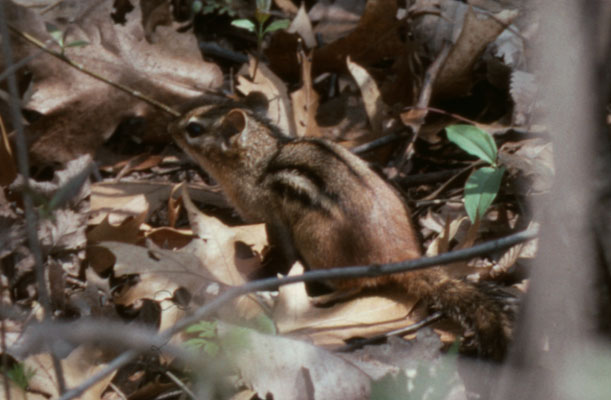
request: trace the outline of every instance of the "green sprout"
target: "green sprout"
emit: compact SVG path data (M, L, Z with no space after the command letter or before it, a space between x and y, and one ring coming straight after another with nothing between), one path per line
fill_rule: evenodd
M215 13L219 15L225 14L231 17L235 17L236 13L233 6L233 0L207 0L205 1L197 0L192 3L192 9L195 14L200 13L205 15Z
M45 23L46 29L49 34L54 41L59 45L61 51L61 55L63 56L66 48L73 47L81 47L88 46L89 42L82 40L78 40L65 44L65 32L61 31L56 25L47 22Z
M253 73L253 80L256 73L257 67L261 56L263 40L265 35L278 30L285 29L290 25L290 21L286 19L276 20L266 25L266 24L271 16L271 0L256 0L256 9L254 17L254 20L248 19L239 19L232 21L232 25L249 31L255 33L257 37L257 55L255 69Z
M495 142L491 135L477 127L469 125L454 125L446 127L446 130L448 139L466 152L481 159L490 165L476 170L470 175L465 184L464 193L464 200L465 208L470 219L474 223L483 216L494 200L498 193L503 176L505 171L504 167L498 165L498 150Z

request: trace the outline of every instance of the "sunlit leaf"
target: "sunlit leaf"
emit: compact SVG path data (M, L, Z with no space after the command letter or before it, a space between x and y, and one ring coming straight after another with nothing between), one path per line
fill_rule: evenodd
M256 28L255 24L251 21L247 19L240 19L232 21L231 25L243 29L245 29L251 32L255 32L255 28Z
M282 20L277 20L271 23L266 27L264 32L267 33L273 32L279 30L288 28L290 24L290 20L284 19Z
M478 216L482 217L495 198L498 192L504 172L504 168L483 167L473 172L465 184L464 197L465 208L471 221L474 222Z
M86 41L82 40L76 40L78 41L74 41L67 44L66 45L65 47L83 47L89 45L90 43Z
M203 6L203 5L202 1L197 0L192 3L192 9L193 13L197 14L198 13L202 10Z
M454 125L446 127L447 136L450 141L454 143L466 152L479 158L489 163L494 166L496 162L498 150L493 138L490 134L472 125Z
M46 22L45 25L47 31L54 41L61 47L63 47L63 32L55 25L51 23Z

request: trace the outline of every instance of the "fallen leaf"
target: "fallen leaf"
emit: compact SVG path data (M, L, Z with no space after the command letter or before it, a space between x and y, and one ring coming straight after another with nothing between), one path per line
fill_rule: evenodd
M247 70L248 77L243 73L238 76L238 84L236 89L245 95L255 91L263 93L266 97L269 103L267 117L286 134L291 137L295 137L296 131L294 122L292 116L293 115L290 101L287 89L285 83L279 78L263 63L259 63L254 81L251 80L254 72L256 63L255 59L251 58Z
M305 284L300 283L279 287L279 294L274 307L273 318L280 333L307 338L318 346L335 347L343 345L348 339L356 337L368 337L405 327L418 321L409 317L410 313L418 300L402 293L387 292L388 297L377 295L363 295L348 301L337 303L330 307L315 307L305 289ZM303 269L298 263L288 275L300 274Z
M313 87L311 73L311 60L303 51L298 55L301 61L302 81L302 87L291 93L293 116L295 122L297 137L320 137L321 135L316 119L318 107L318 102L319 96Z
M93 375L106 367L99 350L94 350L87 346L82 345L72 351L66 359L60 361L67 387L74 387ZM54 398L60 397L56 378L50 354L45 353L34 355L29 357L23 361L24 367L34 371L34 374L29 381L29 389L35 392L46 394ZM116 372L115 370L96 383L85 392L79 399L86 400L99 400L108 385L113 378Z
M455 97L467 95L473 84L472 69L475 64L488 45L495 40L498 36L511 22L518 15L517 11L505 10L491 16L476 12L469 8L465 17L460 33L439 73L434 84L434 92L437 97Z
M133 182L110 183L93 183L91 190L91 213L89 225L97 225L107 218L109 224L116 226L121 224L126 218L131 217L138 219L144 213L148 216L150 212L157 209L166 203L175 184L171 183ZM190 189L195 200L226 209L228 205L220 193L212 191L207 187L196 185L190 185Z
M262 399L270 395L276 399L323 399L327 400L342 399L369 399L370 378L352 364L325 350L302 341L260 333L254 330L219 323L219 336L234 366L247 386L252 387Z
M344 72L346 68L345 57L350 56L353 61L363 66L369 66L386 58L392 58L404 50L404 46L399 37L397 29L399 25L396 18L397 4L394 0L368 0L365 9L355 29L345 36L314 51L314 67L315 75L325 71L338 72Z
M267 244L267 237L264 224L241 226L233 228L226 225L216 218L208 216L197 209L191 200L185 186L183 186L183 202L187 211L191 227L196 238L180 250L195 255L218 281L230 286L238 286L246 283L246 277L261 267L261 259L260 255ZM238 315L249 319L261 312L260 306L250 296L243 296L235 301ZM249 250L249 254L245 256L241 250L245 248Z
M114 0L71 2L71 7L57 7L43 18L34 11L7 2L7 14L14 27L43 41L50 39L44 22L51 22L65 33L65 44L79 40L89 42L86 46L66 47L65 56L86 68L171 106L197 96L205 90L220 85L223 73L214 65L203 62L194 35L177 33L174 27L157 26L156 31L156 42L153 46L145 40L140 7L137 3L133 11L125 16L124 25L112 20ZM23 106L44 115L28 127L28 134L34 139L31 149L34 162L64 162L84 153L91 153L110 136L123 118L136 116L144 119L142 134L148 137L167 137L166 127L171 117L133 97L79 71L52 56L44 54L32 59L28 65L32 75L33 94ZM22 59L39 52L36 48L22 40L13 40L16 59ZM61 21L70 21L69 26Z
M328 44L345 36L356 28L365 8L366 0L338 0L331 2L328 0L323 0L315 3L309 11L309 17L312 22L316 22L315 33L321 37L323 44Z
M312 29L312 25L305 9L305 3L302 3L296 15L291 24L287 30L287 32L292 33L297 33L303 40L308 49L316 47L317 43Z
M351 60L349 55L346 60L348 69L359 87L370 124L371 128L375 134L380 135L383 130L384 104L382 100L380 92L375 81L367 71L366 69Z
M274 3L282 10L287 13L293 14L297 13L298 9L297 8L291 0L274 0Z

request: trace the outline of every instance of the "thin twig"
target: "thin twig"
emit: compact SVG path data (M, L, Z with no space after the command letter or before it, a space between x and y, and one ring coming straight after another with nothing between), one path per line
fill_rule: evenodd
M109 386L113 389L118 396L123 400L128 400L127 396L123 393L121 389L114 384L115 383L110 382Z
M376 139L370 142L362 144L351 149L354 154L362 154L402 139L406 136L402 133L393 133Z
M535 239L538 234L538 228L534 227L506 237L486 242L467 249L458 250L431 257L427 257L395 263L376 265L345 267L324 270L310 271L298 276L291 276L280 278L270 278L253 281L238 287L233 287L205 305L195 310L193 314L180 320L175 325L158 334L162 341L168 340L174 335L200 320L207 318L223 306L240 296L257 291L274 289L280 286L301 282L321 281L331 279L339 279L388 275L394 273L410 271L448 264L460 261L468 260L474 257L509 248L517 244L530 240ZM63 395L58 400L70 400L82 394L90 387L115 370L129 363L139 354L135 350L129 350L116 358L103 369Z
M42 258L42 252L38 236L38 222L33 203L32 193L29 186L29 164L27 148L19 103L19 93L15 75L13 70L7 77L9 93L9 103L10 113L16 134L15 140L18 169L24 180L24 189L22 196L25 211L26 229L29 247L34 259L37 284L38 299L43 307L46 320L50 319L52 315L51 303L46 283L45 270ZM4 3L0 0L0 33L3 57L7 66L12 65L13 57L9 36L9 32L4 9ZM51 348L52 361L60 393L65 392L65 381L61 364Z
M10 25L8 25L11 31L21 38L39 48L48 54L66 63L72 67L93 78L103 82L134 97L135 97L175 117L179 117L181 114L177 111L166 105L152 98L145 95L138 91L121 84L113 81L99 74L89 70L84 66L71 60L64 54L49 48L47 45L33 36Z
M431 314L419 321L408 326L365 339L356 341L335 349L336 352L347 352L362 348L366 345L374 344L393 336L404 336L413 333L426 326L430 325L443 318L444 314L438 311Z
M426 117L428 113L428 107L432 97L435 81L449 54L451 49L450 43L444 43L443 47L432 64L428 68L426 72L423 86L421 90L416 109L425 111L424 114L420 115L417 121L411 124L410 125L413 131L413 136L405 150L400 169L404 169L414 155L414 146Z
M165 371L165 374L186 394L190 397L195 400L197 400L197 396L177 377L172 373L169 371Z
M8 376L8 355L6 351L7 348L6 343L6 321L4 318L0 320L0 348L1 356L0 368L2 369L2 373L4 390L4 395L7 400L11 400L10 388L10 384ZM4 293L5 289L4 287L3 280L0 280L0 296L4 298Z
M485 161L479 160L462 169L457 173L451 177L441 185L434 191L428 195L417 201L426 201L436 199L443 191L463 174L467 172L480 166L485 164Z

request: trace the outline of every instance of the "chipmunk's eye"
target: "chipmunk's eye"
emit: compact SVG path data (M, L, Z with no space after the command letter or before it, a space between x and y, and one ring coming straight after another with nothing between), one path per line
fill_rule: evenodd
M191 138L192 137L196 137L201 136L204 132L205 134L205 128L201 123L193 121L190 121L185 128L185 130Z

